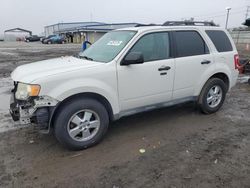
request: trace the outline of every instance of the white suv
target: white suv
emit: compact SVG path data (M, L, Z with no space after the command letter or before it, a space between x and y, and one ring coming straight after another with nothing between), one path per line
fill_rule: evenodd
M11 75L15 85L10 106L11 115L15 121L19 120L23 124L36 123L46 132L53 128L56 138L66 147L76 150L89 147L97 143L102 139L108 128L109 122L133 114L189 101L196 101L203 113L208 114L218 111L223 104L226 94L236 83L238 75L239 57L235 46L227 31L219 27L207 26L161 26L145 26L122 29L113 31L106 34L88 49L76 57L63 57L20 66Z

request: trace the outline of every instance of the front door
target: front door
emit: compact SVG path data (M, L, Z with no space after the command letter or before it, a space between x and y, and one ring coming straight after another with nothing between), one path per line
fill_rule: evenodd
M144 60L144 64L128 65L126 66L118 65L117 72L118 70L118 86L120 103L121 111L124 111L152 105L168 101L172 99L172 95L174 78L175 62L173 58L171 58L170 41L170 37L168 32L157 32L143 35L127 53L134 52L139 52L143 54Z

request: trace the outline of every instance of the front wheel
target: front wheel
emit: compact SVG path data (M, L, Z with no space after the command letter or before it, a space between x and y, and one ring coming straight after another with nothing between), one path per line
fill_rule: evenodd
M223 80L222 80L218 78L210 78L204 86L199 97L198 103L200 108L203 113L208 114L214 113L218 111L220 109L224 102L226 94L227 89L226 85Z
M103 105L97 101L93 99L84 99L78 98L68 102L61 107L55 118L55 122L54 126L55 134L56 138L65 146L69 149L74 150L79 150L87 148L96 144L101 141L105 134L108 128L109 123L109 119L107 111Z

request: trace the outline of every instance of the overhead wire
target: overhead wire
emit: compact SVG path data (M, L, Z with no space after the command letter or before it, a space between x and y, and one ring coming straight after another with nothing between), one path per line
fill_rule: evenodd
M224 15L226 11L218 11L220 12L215 12L203 15L191 16L195 18L201 17L205 17L210 16L217 14L215 15L219 14L220 14L220 15L224 13ZM230 13L236 10L237 10L241 9L243 12L243 8L245 11L246 7L245 6L241 6L241 7L232 8L232 11Z
M191 16L191 18L203 18L208 19L213 18L224 17L226 15L226 11L219 11L221 12L216 12L208 14L203 15ZM240 7L232 8L231 12L230 10L230 15L238 14L240 13L244 14L244 12L246 8L247 7L244 6Z

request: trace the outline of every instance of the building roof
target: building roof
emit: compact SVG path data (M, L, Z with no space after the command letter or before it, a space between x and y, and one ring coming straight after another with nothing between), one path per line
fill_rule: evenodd
M61 22L63 23L58 23L46 26L45 27L45 28L48 27L59 25L75 25L75 24L79 25L79 24L83 26L91 25L95 25L104 24L106 23L98 22Z
M5 30L4 33L9 32L26 32L30 34L31 35L32 35L32 31L27 30L20 28L12 28L14 29Z
M118 29L128 27L133 27L139 24L137 23L113 23L109 24L104 24L90 25L80 26L78 27L66 28L59 31L61 33L73 32L88 31L97 31L101 32L101 31L105 32L110 31L116 29Z

